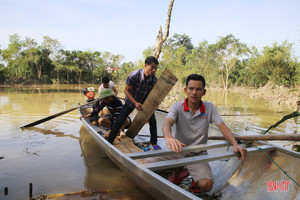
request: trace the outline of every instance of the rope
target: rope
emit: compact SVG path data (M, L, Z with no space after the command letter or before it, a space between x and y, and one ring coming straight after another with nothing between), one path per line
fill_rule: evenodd
M288 177L299 187L300 187L300 184L296 181L284 170L276 163L274 159L270 157L271 156L264 151L264 150L257 146L251 145L257 148L267 155L267 156L271 161L275 163L278 168Z

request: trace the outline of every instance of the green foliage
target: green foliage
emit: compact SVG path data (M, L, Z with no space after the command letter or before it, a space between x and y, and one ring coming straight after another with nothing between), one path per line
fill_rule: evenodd
M279 44L275 43L271 46L267 46L260 52L254 47L249 47L231 34L224 37L220 37L216 43L210 44L206 41L199 42L197 46L193 45L190 37L184 34L175 34L167 40L163 46L159 67L156 74L159 77L163 70L167 69L177 76L183 84L187 76L193 73L201 74L206 78L208 85L222 86L226 89L232 85L238 85L259 87L264 85L271 81L276 84L291 87L296 87L300 85L300 62L291 54L293 45L286 42ZM144 62L145 58L153 54L153 47L148 47L142 52L143 58L135 63L130 62L122 63L124 57L118 54L116 55L107 52L72 50L63 50L59 41L46 36L43 37L43 41L40 45L36 40L26 37L23 41L18 34L9 35L9 43L7 49L0 49L0 83L49 83L53 82L58 83L101 83L104 76L108 76L115 81L125 81L129 74L136 69L140 68L144 68Z
M136 68L132 62L127 62L129 63L123 63L120 68L117 72L118 76L118 80L126 80L129 74L136 69Z
M300 63L299 62L295 62L296 67L295 65L296 69L296 78L295 76L296 81L296 85L298 85L299 87L300 83Z
M123 56L119 55L114 55L108 52L101 53L97 51L75 51L63 50L59 41L46 36L43 37L43 41L40 46L34 39L26 38L23 40L16 34L10 36L9 44L7 49L1 50L0 71L1 82L14 83L51 83L54 79L56 83L93 83L101 82L102 76L108 76L112 77L112 72L120 67Z
M191 38L185 34L182 35L178 34L175 33L174 35L165 42L164 47L168 47L172 49L176 49L180 47L180 46L184 46L188 52L192 52L191 51L194 47L191 41Z
M217 59L217 63L219 67L219 73L221 77L224 89L227 89L231 80L229 80L229 76L234 77L232 73L232 71L238 64L241 58L247 56L249 50L246 44L240 43L238 38L237 40L231 33L230 35L229 35L225 37L220 37L220 40L216 43Z
M281 45L276 44L278 43L274 43L272 47L267 47L269 46L264 47L262 54L253 56L248 64L248 70L252 77L249 77L249 84L253 86L261 86L265 85L268 81L272 80L275 84L280 85L289 86L293 86L297 83L297 79L299 76L299 72L297 72L297 67L299 63L292 59L291 55L292 45L285 42Z

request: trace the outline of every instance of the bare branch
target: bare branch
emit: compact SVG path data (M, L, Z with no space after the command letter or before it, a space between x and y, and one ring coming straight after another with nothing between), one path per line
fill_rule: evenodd
M172 8L173 8L174 0L171 0L170 4L169 5L168 14L165 26L165 33L163 34L161 26L160 27L160 31L159 29L158 35L156 39L156 45L153 51L154 53L154 57L159 58L159 56L161 52L161 48L164 42L165 42L169 35L169 31L171 18Z

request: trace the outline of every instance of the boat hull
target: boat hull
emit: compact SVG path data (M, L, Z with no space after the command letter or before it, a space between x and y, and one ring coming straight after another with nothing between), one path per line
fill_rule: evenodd
M300 154L280 147L275 147L261 141L257 141L250 144L244 144L251 151L244 162L240 161L234 154L230 154L232 147L227 145L218 147L213 147L208 150L209 155L220 154L226 156L217 158L209 157L208 160L212 169L214 177L214 185L212 190L208 195L219 194L219 199L300 199L299 186L290 179L278 166L279 166L291 177L298 183L300 182L300 170L298 169L300 165ZM143 190L156 199L173 199L177 200L188 199L202 199L170 182L156 173L154 169L163 169L163 165L158 165L158 168L152 168L133 159L134 155L126 154L122 152L114 146L109 143L95 130L95 126L91 125L88 120L83 120L83 124L94 139L101 150L105 152L108 157L122 170L130 176L137 184ZM158 123L158 127L161 127L166 113L157 112L156 116ZM284 192L280 188L276 190L271 184L281 183L281 181L289 181L285 183L288 188L283 188ZM211 127L208 135L221 135L217 128ZM145 126L140 134L149 134L147 130L148 126ZM184 161L187 163L200 162L203 158L193 161ZM80 114L86 114L87 110L80 108ZM207 146L214 145L217 141L209 141ZM165 168L175 165L174 163L166 164ZM263 146L268 147L264 150L258 148ZM152 153L145 152L137 154L141 155ZM149 138L141 138L146 142ZM142 139L137 136L137 140ZM273 158L275 162L270 162ZM187 165L180 163L183 166Z

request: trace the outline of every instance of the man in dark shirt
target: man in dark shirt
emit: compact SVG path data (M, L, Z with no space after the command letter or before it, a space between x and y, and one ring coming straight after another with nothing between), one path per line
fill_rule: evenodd
M97 107L93 109L93 111L87 115L81 117L85 118L95 116L97 116L100 111L105 107L109 110L110 114L100 117L98 121L100 125L101 125L107 128L110 128L111 126L116 120L120 114L120 112L123 106L122 102L117 98L114 96L114 92L110 89L103 89L100 94L100 99L102 99ZM123 132L124 128L130 125L130 119L128 116L125 121L123 123L119 130ZM106 138L109 134L109 131L106 136Z
M120 128L130 113L135 109L139 111L143 110L142 105L157 81L155 74L159 63L157 59L152 56L148 56L145 61L145 68L136 70L132 72L127 79L125 88L124 92L126 96L125 103L117 120L113 125L109 137L106 139L111 143L113 143ZM157 143L157 127L155 115L153 114L149 120L150 131L151 137L150 141L154 149L157 150L161 149Z

